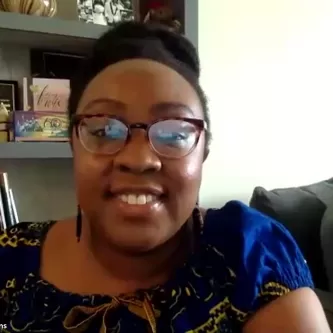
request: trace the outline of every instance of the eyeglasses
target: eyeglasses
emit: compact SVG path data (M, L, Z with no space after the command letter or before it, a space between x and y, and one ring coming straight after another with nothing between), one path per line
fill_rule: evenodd
M152 148L158 155L169 158L181 158L191 153L198 143L202 131L207 129L206 121L199 119L176 117L159 119L149 124L142 123L126 124L122 119L115 117L99 114L95 115L74 115L72 118L72 124L76 130L76 134L84 148L88 151L92 153L104 155L112 155L118 153L128 143L131 138L132 131L135 129L142 129L146 131L146 137Z

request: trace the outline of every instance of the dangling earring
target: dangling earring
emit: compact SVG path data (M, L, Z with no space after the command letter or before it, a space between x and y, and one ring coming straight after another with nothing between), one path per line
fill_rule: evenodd
M76 220L76 234L77 242L81 242L80 241L82 230L82 215L81 210L79 205L78 208Z
M201 234L204 222L203 220L203 216L202 215L197 201L195 208L194 208L192 213L193 229L195 235L198 236Z

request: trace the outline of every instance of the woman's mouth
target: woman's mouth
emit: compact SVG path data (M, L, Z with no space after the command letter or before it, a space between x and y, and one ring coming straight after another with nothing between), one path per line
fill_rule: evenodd
M124 194L118 195L121 201L130 205L145 205L153 202L157 200L157 196L150 194L138 194L130 193L128 194Z
M152 187L134 187L132 188L113 188L110 199L111 199L110 203L112 206L112 210L117 212L125 218L147 218L156 217L155 214L159 212L163 204L165 196L163 189Z

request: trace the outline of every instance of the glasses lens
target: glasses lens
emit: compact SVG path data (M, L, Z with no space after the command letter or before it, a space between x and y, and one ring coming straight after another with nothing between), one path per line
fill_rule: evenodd
M198 132L196 126L186 121L182 120L175 120L171 119L158 122L154 124L150 127L149 136L150 141L155 151L161 155L175 158L184 156L191 152L195 145L196 144Z
M97 116L95 117L89 117L82 119L79 125L79 131L80 139L82 144L88 151L96 153L105 154L111 154L115 153L124 147L127 139L128 133L128 129L126 125L120 121L114 118Z

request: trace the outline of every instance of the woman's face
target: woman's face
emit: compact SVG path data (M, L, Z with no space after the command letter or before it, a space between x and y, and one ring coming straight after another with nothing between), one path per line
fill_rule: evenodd
M172 159L159 156L150 146L144 129L133 129L130 141L118 153L111 155L95 154L87 151L73 132L74 167L78 201L89 225L92 234L105 239L111 244L123 250L137 252L146 252L164 243L177 233L191 215L197 200L201 179L205 148L205 133L201 133L197 146L189 155L178 159ZM139 123L149 124L160 118L171 117L182 117L203 119L202 107L197 94L190 84L175 71L157 62L142 59L122 61L106 68L89 83L79 103L77 114L102 114L119 117L128 124ZM137 200L147 200L147 204L138 204Z

